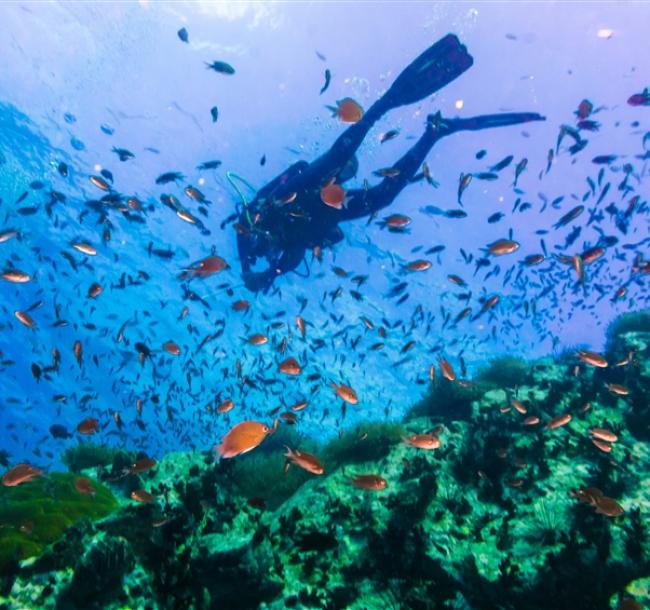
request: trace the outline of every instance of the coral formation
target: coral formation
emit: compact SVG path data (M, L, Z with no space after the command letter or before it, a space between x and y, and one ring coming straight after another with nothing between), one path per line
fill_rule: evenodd
M394 608L425 609L471 608L615 610L623 600L645 601L650 587L650 534L647 523L650 481L650 447L647 443L649 377L647 363L650 331L616 331L616 353L635 351L634 362L605 368L581 366L575 354L528 364L526 372L513 360L504 376L490 366L474 384L465 387L441 378L402 423L369 422L321 447L286 425L251 453L218 461L213 452L168 454L147 472L106 478L120 496L121 507L99 522L78 521L79 513L70 514L62 537L60 528L28 553L34 554L58 537L40 556L7 574L2 607L11 610L32 607L78 609L151 608L261 609L312 608L361 610ZM326 466L324 475L312 475L294 466L284 475L284 444L317 454ZM427 451L400 440L404 436L434 431L441 446ZM11 491L24 494L45 493L51 479L71 481L74 475L60 475L29 482ZM360 474L375 474L386 480L385 489L361 489L351 483ZM151 504L130 500L131 489L144 489L154 496ZM611 391L612 382L630 390L625 396ZM602 437L617 439L597 446L594 430ZM532 426L524 423L531 415L541 420ZM598 493L612 500L599 506Z

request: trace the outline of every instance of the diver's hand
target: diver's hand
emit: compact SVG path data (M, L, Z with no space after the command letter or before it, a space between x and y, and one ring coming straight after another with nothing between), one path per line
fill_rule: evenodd
M242 277L247 288L253 292L266 291L271 285L275 276L270 270L262 272L253 272L249 271L242 274Z

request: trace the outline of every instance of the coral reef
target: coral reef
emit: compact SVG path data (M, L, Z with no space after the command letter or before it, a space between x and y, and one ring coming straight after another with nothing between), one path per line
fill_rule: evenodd
M636 356L625 364L603 368L581 365L575 353L525 365L513 360L504 374L491 366L466 387L441 378L402 423L368 422L321 447L286 425L251 453L218 461L212 452L168 454L151 470L134 475L106 478L120 496L120 507L102 520L75 522L35 560L23 561L7 580L0 607L10 610L34 607L73 610L137 608L249 609L274 610L297 608L368 610L397 608L447 610L451 608L549 610L617 610L625 599L645 603L650 589L650 530L648 526L650 477L648 348L650 331L626 326L614 334L618 361L632 350ZM326 466L324 475L312 475L294 466L284 475L284 444L317 454ZM439 435L440 447L425 451L401 441L402 436L434 431ZM351 482L359 474L375 474L386 479L385 490L360 489ZM130 500L132 489L143 489L153 495L153 503ZM32 494L48 480L28 482L14 491ZM599 490L613 501L604 509L592 499ZM593 431L615 441L597 446ZM540 423L525 425L533 415Z

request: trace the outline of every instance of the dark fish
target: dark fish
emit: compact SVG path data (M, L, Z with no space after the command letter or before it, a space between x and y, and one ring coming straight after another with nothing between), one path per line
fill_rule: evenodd
M634 94L628 98L627 103L632 106L650 106L650 88L646 87L643 92Z
M221 61L214 61L211 63L206 63L207 69L211 69L218 73L229 75L235 74L234 68L229 64L225 62Z
M100 130L107 135L113 135L114 132L114 128L107 124L103 124L100 126Z
M514 155L509 155L490 168L490 172L497 172L502 170L509 166L514 159Z
M67 164L63 162L62 162L58 164L57 169L59 173L62 177L67 177L69 173L69 169Z
M505 214L501 212L497 212L488 217L488 223L491 224L495 223L504 218Z
M329 86L331 78L331 73L329 69L326 69L324 74L325 78L325 82L323 86L320 91L320 94L322 94L326 91Z
M167 172L162 174L156 179L155 183L161 185L165 184L179 180L183 180L184 176L179 172Z
M487 152L485 149L481 149L476 153L475 157L477 160L481 160L482 159L486 156Z
M465 174L461 173L460 175L457 196L458 203L462 206L461 198L463 193L467 188L471 182L472 178L472 173Z
M57 424L53 424L49 429L50 433L53 438L64 439L71 438L73 434L70 434L65 426Z
M177 33L179 39L183 42L187 43L189 42L189 38L188 33L185 27L179 29Z
M123 162L128 160L132 158L134 158L135 155L130 151L126 149L113 147L112 152L113 152L118 155L119 160Z
M481 180L493 181L498 179L498 175L496 173L490 172L481 172L473 175L478 179Z
M218 119L219 115L218 107L217 106L213 106L210 111L213 123L216 123Z
M399 135L399 130L397 129L392 129L386 132L385 132L380 135L380 143L382 144L385 142L393 139Z
M199 170L206 170L217 169L222 163L221 161L217 160L214 160L210 161L204 162L197 166L198 171Z
M260 166L264 166L266 163L266 156L265 154L261 157L260 162Z
M556 224L555 222L554 228L556 229L564 226L579 216L585 209L583 205L580 205L575 207L560 218Z
M610 164L615 161L618 157L619 156L611 154L609 155L601 155L597 156L592 159L592 163L597 164Z
M528 162L527 158L524 158L516 165L515 170L515 176L514 185L516 188L519 177L524 170L526 169Z

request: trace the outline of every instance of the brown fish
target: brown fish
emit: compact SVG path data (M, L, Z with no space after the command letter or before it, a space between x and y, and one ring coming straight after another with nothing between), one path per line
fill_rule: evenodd
M582 350L577 352L577 355L580 360L590 365L595 367L604 368L608 366L607 360L600 354L594 352Z
M358 404L358 398L356 393L354 389L349 386L342 384L338 385L334 383L330 383L331 387L333 388L335 392L343 401L348 403L354 405Z
M84 495L88 495L95 496L96 492L91 480L85 477L78 477L74 482L75 489L80 493Z
M142 489L138 489L131 492L130 496L133 500L137 502L146 504L150 504L155 502L155 497L148 492Z
M609 391L614 394L624 396L629 395L629 389L622 385L613 383L609 383L605 385Z
M96 418L88 417L79 423L77 427L77 431L81 434L88 435L92 435L98 431L99 423Z
M268 342L268 338L266 335L257 333L250 336L247 340L248 343L252 345L257 346L265 344Z
M222 413L226 413L230 411L235 407L234 402L232 399L228 398L221 402L217 407L217 413L222 414Z
M139 459L128 468L127 471L130 474L137 474L145 472L150 470L156 466L157 462L152 458L144 457Z
M163 344L163 349L170 354L176 356L180 355L181 351L179 346L174 342L174 341L170 340Z
M32 330L35 329L36 325L34 321L28 313L16 310L14 313L15 317L24 325Z
M313 474L320 475L324 474L324 467L318 458L311 453L303 452L296 450L292 451L289 447L285 446L287 451L284 455L290 463L294 464Z
M456 380L456 375L450 363L445 359L439 356L438 360L441 372L444 377L448 380L452 382Z
M613 443L618 441L618 437L616 434L609 430L602 428L595 427L590 429L589 433L591 437L604 441L608 443Z
M546 429L552 430L563 426L570 422L572 418L571 414L566 413L552 418L546 425Z
M9 487L14 487L27 482L39 476L43 476L43 470L29 464L19 464L12 468L3 475L2 480L2 485Z
M337 118L344 123L357 123L363 116L364 112L362 107L352 98L347 97L336 101L336 107L328 106L326 107L333 112L332 116Z
M439 438L435 435L431 434L412 434L408 436L402 436L403 442L408 445L415 448L427 450L431 450L439 448L441 445Z
M289 375L296 376L300 374L302 370L302 368L295 358L289 357L279 364L278 368L279 372Z
M103 290L102 286L101 285L97 283L93 283L89 288L87 294L88 298L96 298Z
M623 514L624 510L622 506L617 502L614 499L604 496L597 498L595 502L596 506L596 513L604 515L610 517L615 517Z
M5 280L12 283L25 283L31 281L31 276L28 274L21 271L15 270L3 272L0 276Z
M379 475L373 474L364 474L362 475L357 475L350 481L352 485L360 489L376 491L382 490L387 487L387 481Z
M70 245L75 249L89 256L94 256L97 254L97 250L91 245L85 242L74 242Z

